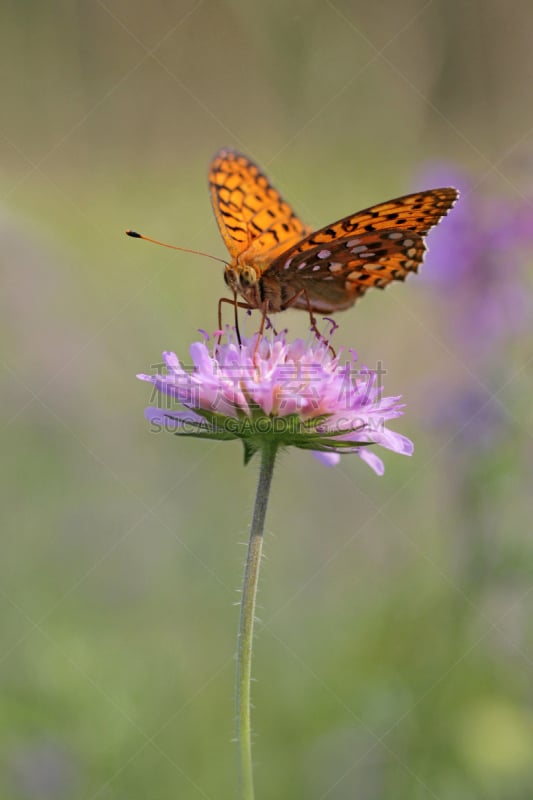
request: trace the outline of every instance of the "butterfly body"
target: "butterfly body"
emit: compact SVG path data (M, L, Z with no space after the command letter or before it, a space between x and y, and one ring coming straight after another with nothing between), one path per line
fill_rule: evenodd
M290 205L286 203L253 161L236 151L224 148L212 160L209 172L210 193L218 225L232 259L223 277L235 296L241 295L247 307L260 309L264 315L294 308L329 313L349 308L369 287L383 288L395 280L403 280L411 272L416 272L426 250L425 235L451 208L458 195L454 188L434 189L409 195L360 211L314 232L300 220Z

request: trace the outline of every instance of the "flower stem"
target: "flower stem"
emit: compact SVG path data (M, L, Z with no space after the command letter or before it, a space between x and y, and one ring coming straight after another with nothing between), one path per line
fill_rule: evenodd
M250 702L252 653L256 600L263 540L264 525L272 478L277 446L265 442L261 450L261 464L247 553L241 597L236 680L236 723L242 800L253 800L254 794L251 737Z

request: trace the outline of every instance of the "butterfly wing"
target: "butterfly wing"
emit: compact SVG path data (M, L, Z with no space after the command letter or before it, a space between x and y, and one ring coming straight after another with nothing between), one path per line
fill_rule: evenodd
M404 280L409 272L416 272L426 250L425 235L451 208L458 195L456 189L444 188L413 194L375 206L345 218L313 233L274 260L265 273L265 277L276 277L288 286L285 290L285 304L300 308L311 308L316 311L327 312L348 308L370 287L384 288L393 280ZM297 298L291 303L291 296Z
M300 242L294 253L303 252L321 244L330 244L339 238L356 237L366 233L390 229L408 230L423 237L452 207L458 196L457 190L453 188L438 188L408 195L382 203L348 216L309 235Z
M246 262L253 263L259 259L263 265L309 234L312 230L302 222L289 204L285 202L256 164L249 158L231 149L223 148L214 156L209 168L209 186L211 199L220 232L233 259L246 253Z

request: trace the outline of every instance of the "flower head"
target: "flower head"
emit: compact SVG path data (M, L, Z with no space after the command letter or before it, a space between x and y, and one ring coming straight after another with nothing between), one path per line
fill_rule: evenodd
M166 374L138 375L140 379L150 382L165 400L165 408L151 406L146 409L146 417L155 425L177 434L222 440L240 439L244 444L246 462L268 441L282 447L293 446L313 451L325 464L336 464L343 453L356 453L378 474L384 474L383 462L368 446L378 445L405 455L412 455L413 447L411 440L385 427L386 421L403 415L403 406L399 397L381 397L381 370L355 369L356 353L333 355L327 342L318 340L309 345L299 338L289 343L284 332L262 338L258 346L256 336L238 341L234 331L226 329L224 341L215 343L210 350L207 341L194 342L190 349L192 368L186 369L174 353L162 353Z

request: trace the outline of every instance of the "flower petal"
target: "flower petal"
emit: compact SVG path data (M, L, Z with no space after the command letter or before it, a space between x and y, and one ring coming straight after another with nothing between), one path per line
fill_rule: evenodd
M330 452L312 451L313 456L319 461L326 466L336 466L340 461L340 457L339 453Z
M145 410L145 416L147 420L154 424L169 430L187 427L201 426L206 428L207 426L205 419L191 410L184 411L170 410L163 409L156 407L147 407Z
M382 397L382 386L376 372L366 368L356 369L355 351L349 349L341 364L340 356L333 356L328 342L313 339L310 344L301 339L290 342L285 332L265 334L257 346L257 336L238 339L234 331L227 327L223 337L218 336L209 349L206 341L192 343L190 350L193 367L185 369L175 354L169 351L162 355L167 374L138 375L141 380L150 382L165 398L164 409L150 407L145 413L152 424L185 435L195 435L203 438L242 439L248 458L269 440L283 447L293 446L312 451L321 463L330 466L338 464L342 453L356 453L379 475L383 474L383 462L369 449L380 446L408 456L413 453L413 445L410 440L386 427L387 421L403 415L404 406L396 396ZM186 410L169 408L174 402Z
M382 460L374 453L367 448L364 448L358 451L359 457L369 465L379 477L384 474L384 465Z

